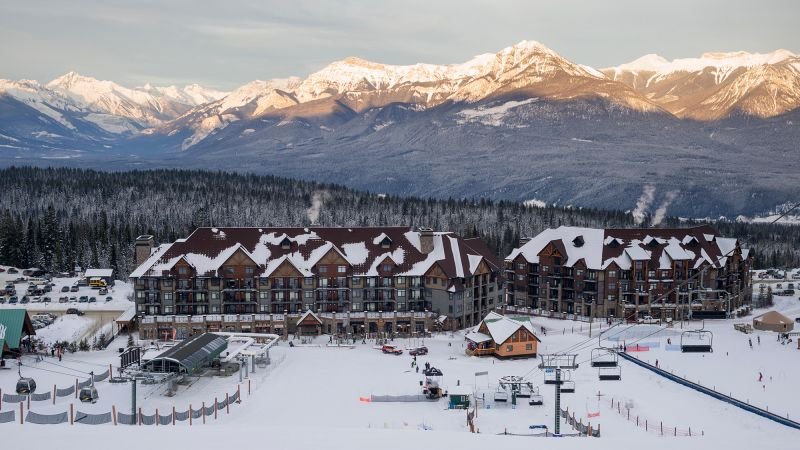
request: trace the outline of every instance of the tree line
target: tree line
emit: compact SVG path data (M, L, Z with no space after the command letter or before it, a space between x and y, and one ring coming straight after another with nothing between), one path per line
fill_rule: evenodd
M67 168L12 167L0 170L0 263L17 267L37 267L54 271L70 271L74 267L111 267L123 278L134 269L134 239L141 234L153 234L160 243L187 236L197 226L310 226L312 217L321 226L368 226L391 225L423 226L452 231L468 237L481 236L501 259L517 246L521 236L534 236L546 228L564 225L594 227L635 227L630 212L551 206L538 207L517 202L480 199L442 199L392 196L353 190L342 186L272 176L206 171L160 170L113 172ZM753 248L756 267L800 267L800 226L722 222L714 224L723 235L739 238L744 244ZM694 223L667 217L662 226L686 226ZM308 209L313 203L319 203L318 216Z

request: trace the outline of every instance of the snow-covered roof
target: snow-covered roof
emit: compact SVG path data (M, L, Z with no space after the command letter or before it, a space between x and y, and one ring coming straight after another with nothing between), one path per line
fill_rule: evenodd
M322 322L320 318L312 311L308 310L303 314L301 316L296 323L298 327L306 318L310 316L311 317L317 322L321 324Z
M469 340L475 343L481 343L493 340L491 337L485 334L475 331L469 331L465 337Z
M670 269L674 261L686 261L694 269L706 264L718 267L726 265L727 258L736 248L738 241L733 238L725 238L717 236L716 231L708 225L690 228L662 229L596 229L564 226L554 229L547 229L520 247L512 251L505 260L510 262L521 256L529 263L538 263L540 253L552 243L565 258L561 263L567 267L572 267L582 260L587 269L603 270L615 263L621 270L629 270L634 261L648 261L651 268ZM750 254L742 251L745 258Z
M503 343L522 327L529 331L538 341L532 323L528 320L519 320L491 311L472 332L480 334L479 330L482 324L485 324L491 338L496 343Z
M171 271L179 261L185 261L201 276L214 276L225 262L240 251L258 266L256 276L269 277L283 262L288 262L304 276L313 276L321 259L332 252L349 264L348 273L357 276L377 276L385 269L380 266L388 260L392 262L392 274L400 276L423 276L437 264L449 278L461 278L475 275L482 260L492 268L500 269L497 259L483 242L476 238L465 239L448 232L430 232L430 251L423 253L421 232L405 227L345 228L315 228L199 228L186 238L160 247L139 267L130 276L134 278L150 275L159 276Z
M113 276L113 269L87 269L83 275L88 278L95 277L99 277L108 278Z

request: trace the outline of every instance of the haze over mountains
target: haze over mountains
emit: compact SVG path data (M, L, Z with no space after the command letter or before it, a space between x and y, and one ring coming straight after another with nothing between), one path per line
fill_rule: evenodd
M796 145L800 138L796 123L800 101L800 57L783 49L768 54L708 53L701 57L669 61L651 54L625 65L597 70L565 59L540 43L525 41L494 54L480 55L462 64L393 66L352 58L334 62L307 77L251 82L227 94L198 86L129 88L70 73L48 83L0 80L0 159L4 164L71 165L113 168L192 167L263 172L341 183L378 192L443 196L481 196L519 200L535 199L584 206L631 208L645 185L655 186L655 202L669 201L670 213L694 216L756 214L793 198L800 176Z

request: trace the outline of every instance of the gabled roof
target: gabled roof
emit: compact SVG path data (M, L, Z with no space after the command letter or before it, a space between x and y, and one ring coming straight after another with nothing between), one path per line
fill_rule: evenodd
M7 346L11 351L19 348L21 338L25 335L36 335L31 321L26 309L0 309L0 354L4 346Z
M792 319L776 311L770 311L765 313L754 318L754 322L761 322L763 323L780 325L787 324L793 324Z
M595 229L563 226L555 229L547 229L507 256L506 261L512 261L521 255L528 263L538 263L541 252L551 243L567 258L562 262L565 267L572 267L582 259L588 269L603 270L613 263L623 270L629 270L635 261L647 261L650 268L670 269L674 261L685 261L694 269L705 263L719 268L726 264L728 255L738 247L737 239L718 237L715 229L708 225L689 228L665 228ZM747 254L743 248L743 256Z
M502 344L516 332L521 328L527 330L537 341L541 342L534 332L533 326L530 320L519 320L491 311L473 331L478 334L482 334L477 331L481 328L481 324L485 324L491 338L496 344Z
M239 248L261 268L255 275L270 274L277 266L276 261L288 260L305 276L312 276L312 269L327 252L334 250L351 265L353 276L377 276L380 263L388 257L395 263L394 274L401 276L423 276L437 263L449 278L459 278L473 275L478 267L477 261L483 260L493 269L499 269L498 260L479 238L464 239L450 232L431 232L432 248L430 252L422 253L421 232L404 227L327 228L323 227L305 228L236 228L198 228L188 237L158 248L145 263L132 272L131 277L161 276L164 270L170 270L180 258L184 258L195 267L199 276L213 276L215 271ZM287 239L292 245L286 249L280 244ZM391 242L388 248L380 245L387 239Z
M306 318L310 317L314 319L318 324L322 324L322 322L320 318L312 311L308 310L303 314L301 316L296 323L297 326L301 325L301 324Z

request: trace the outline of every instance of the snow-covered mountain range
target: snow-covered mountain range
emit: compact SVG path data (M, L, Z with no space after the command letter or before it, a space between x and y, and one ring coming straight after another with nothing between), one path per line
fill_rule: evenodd
M708 53L696 58L669 60L651 54L626 64L599 70L570 61L538 42L524 41L492 54L479 55L459 65L389 65L353 58L336 61L304 78L256 80L227 93L196 86L128 88L71 72L46 84L28 80L0 82L0 162L7 164L74 164L107 166L110 160L120 167L189 167L267 172L342 183L375 191L401 194L531 199L590 206L617 207L640 193L643 184L665 184L665 192L682 191L673 204L682 215L755 213L785 201L791 186L800 183L800 166L794 145L800 138L800 56L782 49L768 54ZM783 161L781 177L762 177L775 159ZM398 170L398 165L415 167L414 171Z

